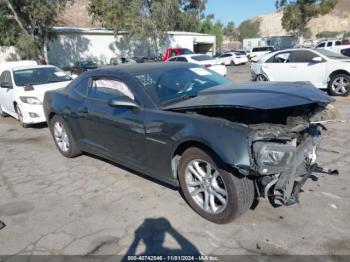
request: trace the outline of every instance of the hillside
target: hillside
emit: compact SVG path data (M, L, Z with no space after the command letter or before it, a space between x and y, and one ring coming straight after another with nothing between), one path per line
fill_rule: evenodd
M350 0L338 0L338 2L334 9L327 15L312 19L309 24L310 29L313 37L317 34L324 31L334 31L339 32L346 31L350 31ZM282 12L276 12L276 13L265 15L263 15L253 18L253 20L259 20L261 24L260 29L261 36L265 37L275 35L284 35L288 33L282 28L281 21L283 14Z

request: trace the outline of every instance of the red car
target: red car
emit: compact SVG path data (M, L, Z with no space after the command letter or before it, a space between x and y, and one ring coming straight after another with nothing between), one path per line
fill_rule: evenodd
M165 52L164 56L162 60L162 61L166 61L170 58L174 56L190 54L194 54L193 53L191 50L185 48L168 48Z

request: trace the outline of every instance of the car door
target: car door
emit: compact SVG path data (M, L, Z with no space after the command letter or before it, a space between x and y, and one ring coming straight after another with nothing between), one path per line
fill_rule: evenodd
M137 99L125 83L119 79L111 77L92 77L89 82L88 95L83 105L78 109L78 113L80 120L81 129L86 143L91 147L112 158L137 168L144 165L145 161L144 145L145 141L144 114L144 109L134 109L126 107L113 107L108 104L111 100L125 97L137 103Z
M290 64L291 51L286 51L288 52L282 52L278 53L266 61L266 62L262 64L262 68L261 69L262 73L268 77L269 81L293 81L292 79L296 77L295 73L294 66Z
M326 81L326 60L322 58L322 60L317 62L312 60L315 58L321 56L316 53L312 51L308 50L294 50L291 55L291 59L292 63L290 64L293 68L294 81L305 81L310 82L319 88L324 88Z
M13 101L14 103L14 83L12 79L11 73L8 69L7 71L2 72L0 76L0 82L2 87L0 89L0 103L3 109L7 112L13 115L16 114L15 111ZM3 87L4 85L9 86L7 87Z

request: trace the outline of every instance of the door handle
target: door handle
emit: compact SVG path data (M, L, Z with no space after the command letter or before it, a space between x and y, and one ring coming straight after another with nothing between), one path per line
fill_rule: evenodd
M78 116L81 117L87 117L88 112L88 108L84 107L84 108L78 110Z
M290 66L290 68L294 68L293 69L297 68L297 66Z

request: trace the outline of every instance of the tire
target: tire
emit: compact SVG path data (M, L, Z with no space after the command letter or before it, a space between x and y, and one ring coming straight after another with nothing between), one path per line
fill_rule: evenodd
M344 74L338 74L333 76L332 76L329 82L328 87L328 91L330 95L335 96L342 96L344 97L349 96L350 90L350 75Z
M257 76L255 81L258 82L268 82L269 81L265 75L264 75L261 74Z
M29 125L23 122L23 116L21 110L18 106L17 104L15 107L15 110L18 116L18 121L21 127L26 128L30 127L29 126Z
M3 111L2 108L1 103L0 106L0 117L2 117L3 118L8 116L8 114Z
M230 65L230 66L234 66L235 64L233 60L231 60Z
M181 158L178 169L178 178L183 195L188 203L194 211L204 218L216 224L225 224L237 218L248 210L252 206L255 196L254 182L246 177L241 176L237 173L232 173L220 168L220 161L212 154L197 148L192 147L185 151ZM205 164L210 165L211 174L211 182L205 182L204 176L200 176L203 180L197 180L199 172L196 176L193 172L195 165L199 166L204 173L208 176L207 172L208 168L204 168ZM205 205L205 199L213 199L214 206L211 201L207 201L208 205ZM217 197L218 193L226 203ZM217 209L215 211L215 205L217 205ZM215 179L215 174L218 174ZM196 185L200 183L203 185Z
M78 156L82 154L78 147L66 123L62 117L58 115L56 115L50 120L49 124L50 130L57 148L63 156L69 158L73 158ZM56 130L54 129L57 128Z

